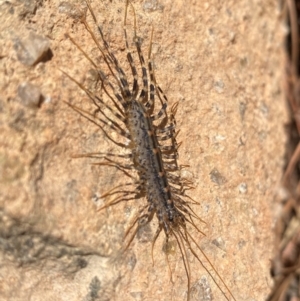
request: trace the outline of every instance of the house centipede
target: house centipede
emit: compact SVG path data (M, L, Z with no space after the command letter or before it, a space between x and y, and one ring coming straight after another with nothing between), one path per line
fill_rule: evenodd
M147 202L139 209L138 214L125 233L126 242L122 252L127 250L141 227L149 223L156 216L158 223L158 227L152 241L151 248L152 260L154 264L154 246L160 234L164 232L167 245L170 238L174 238L178 246L187 279L187 301L190 301L191 289L191 271L188 259L188 250L204 268L227 300L236 300L226 284L197 242L188 230L188 226L205 235L195 224L195 220L203 222L190 205L199 204L187 195L186 191L193 188L192 182L180 176L180 171L187 166L178 164L178 149L180 145L177 141L176 121L175 117L178 107L178 101L173 104L168 115L167 109L168 99L156 81L152 58L153 27L151 33L147 60L146 64L142 50L141 41L137 35L137 30L135 10L129 0L126 1L124 21L124 34L127 59L130 68L133 81L131 87L127 76L110 48L98 23L90 2L85 0L89 11L96 26L100 37L100 43L84 16L82 23L100 52L108 72L104 72L69 34L68 37L97 71L102 90L107 100L88 89L64 71L61 71L82 90L83 90L96 108L93 114L67 102L70 107L100 128L104 134L112 143L129 151L124 155L108 153L88 153L79 155L75 157L86 157L103 160L93 164L101 166L108 166L116 168L131 179L131 182L116 186L104 193L101 197L108 200L98 211L120 203L142 198L146 198ZM134 18L134 43L142 75L142 84L139 83L138 71L129 44L127 32L127 17L129 5L132 9ZM115 140L105 128L109 128L130 143L121 143ZM200 259L197 252L202 254L217 277L221 284L217 281L208 268ZM117 159L130 160L130 164L121 163ZM137 179L129 173L133 168L137 174ZM157 100L161 106L160 110L155 109ZM226 292L220 286L225 286ZM129 190L130 185L135 189Z

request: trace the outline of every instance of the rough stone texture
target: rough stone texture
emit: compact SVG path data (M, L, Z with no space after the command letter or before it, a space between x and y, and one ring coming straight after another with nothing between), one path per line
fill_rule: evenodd
M31 66L41 61L46 55L49 49L49 43L48 39L45 38L32 32L29 32L28 36L24 39L16 38L14 40L14 48L17 54L19 61L26 65Z
M136 239L125 256L114 261L108 257L121 247L125 230L142 200L97 212L94 202L103 192L126 179L112 168L100 168L87 159L71 159L73 154L85 152L114 151L113 147L97 128L69 108L63 101L68 101L93 111L84 94L59 69L66 71L88 86L94 84L93 72L87 61L64 34L69 32L97 62L101 62L99 53L79 20L86 5L79 1L62 2L54 1L1 2L0 7L0 126L1 132L0 157L0 300L166 300L186 300L186 278L176 243L169 257L174 279L172 283L163 251L163 235L155 246L155 266L151 261L151 238L157 228L155 220L143 235ZM264 300L270 290L269 266L272 255L274 212L273 197L282 174L286 136L284 131L287 115L281 90L282 54L282 32L275 1L197 1L146 0L133 2L138 20L138 34L143 40L146 54L152 23L154 27L153 50L157 80L172 104L179 100L177 119L180 139L184 142L180 149L180 163L190 165L185 175L194 180L196 188L189 193L191 197L201 203L193 208L208 224L197 224L208 235L204 238L192 232L231 290L237 300ZM124 1L104 0L93 3L96 15L108 41L127 73L126 54L123 37ZM15 38L25 36L31 31L50 39L53 58L29 68L19 62L13 46ZM226 300L205 271L190 255L192 275L192 300ZM38 86L46 100L38 110L30 110L17 101L17 87L25 80ZM128 13L128 31L132 34L132 13Z
M43 98L39 89L39 88L35 86L30 83L26 82L22 83L18 86L18 95L20 99L20 102L25 106L31 108L35 108L39 107Z

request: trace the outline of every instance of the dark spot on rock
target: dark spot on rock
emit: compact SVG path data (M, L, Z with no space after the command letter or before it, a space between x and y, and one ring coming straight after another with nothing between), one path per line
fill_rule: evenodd
M90 292L90 296L92 299L93 300L98 297L98 293L101 288L101 283L98 277L96 275L92 280L89 286Z
M58 9L59 13L65 14L74 19L80 19L84 16L84 12L78 8L78 7L73 4L69 2L64 1L60 3Z
M223 176L222 175L215 167L210 173L210 177L212 181L213 182L219 185L221 185L225 183L226 183L226 178Z
M79 258L77 263L80 268L82 269L86 267L87 267L88 263L85 259Z
M17 38L14 39L14 48L17 54L18 60L24 64L30 66L37 64L38 62L45 61L43 62L50 60L53 56L53 55L50 49L50 43L48 39L44 37L33 32L29 32L29 36L23 39Z
M152 232L149 224L145 224L145 225L139 227L137 234L137 236L138 240L142 243L145 243L151 241L152 237Z
M22 104L27 107L34 108L38 108L42 102L44 98L39 88L36 86L30 83L26 82L19 84L18 91L18 96L20 97L21 101Z

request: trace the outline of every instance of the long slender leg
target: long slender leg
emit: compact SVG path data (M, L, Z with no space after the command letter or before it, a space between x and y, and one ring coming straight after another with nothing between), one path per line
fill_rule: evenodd
M104 37L103 33L100 27L94 14L90 3L89 0L86 0L86 2L90 11L94 21L97 26L98 31L101 37L105 50L100 46L95 36L91 30L86 22L84 22L84 23L91 35L104 57L106 64L110 70L111 73L117 81L122 94L125 100L125 103L129 103L132 96L130 92L128 81L126 76L124 72L120 66L118 61L114 55L111 51L109 46L107 42ZM127 15L127 10L128 2L127 0L126 6L125 19ZM115 69L117 73L117 74L112 70ZM134 87L136 84L134 79L134 81ZM107 54L104 54L106 50ZM131 69L132 67L134 65L131 65ZM134 71L134 67L133 69L133 73Z
M136 24L136 16L134 8L133 9L133 5L132 8L134 16L134 40L137 51L141 66L142 70L142 81L143 83L142 88L140 94L138 98L138 101L145 104L148 100L148 81L147 70L143 54L141 48L140 40L137 35ZM124 27L125 33L126 41L127 43L127 38L126 27ZM137 91L133 91L132 95L135 95ZM127 1L127 8L128 6L128 0ZM146 104L145 106L148 108Z
M129 1L127 0L126 4L124 22L124 30L125 42L127 53L127 59L130 65L132 73L133 79L132 94L133 98L136 98L138 93L138 76L136 67L134 63L132 55L129 49L129 46L127 32L127 16ZM136 24L136 18L134 13L134 21Z
M94 67L97 71L98 69L98 74L100 79L103 84L103 88L105 92L109 98L114 104L117 109L121 114L123 116L124 116L124 112L119 106L110 94L106 88L105 85L108 85L112 90L114 94L114 95L123 106L124 108L124 104L123 99L116 90L113 86L106 78L104 74L95 63L89 56L82 48L71 36L67 34L68 37L71 41L80 51ZM96 102L95 104L97 106L98 106Z
M103 125L100 124L95 121L94 118L90 117L91 115L90 113L85 111L78 107L66 102L66 104L76 111L82 116L93 123L100 128L107 138L115 144L119 146L124 148L128 148L126 145L126 144L118 142L110 136L104 128ZM104 124L107 125L113 129L115 129L112 127L104 121ZM116 131L118 132L117 129ZM101 119L100 121L102 121Z
M182 259L184 266L187 278L188 283L187 288L188 286L188 292L187 290L188 295L187 300L189 301L190 299L190 285L191 279L189 262L188 261L185 246L184 248L184 244L182 240L182 236L181 236L179 231L178 236L174 233L176 232L172 230L172 236L173 234L175 238L179 247L181 255L182 255Z
M225 293L215 279L211 273L208 269L203 263L200 259L197 254L191 246L189 239L195 244L197 248L202 254L209 264L209 265L213 270L221 281L222 283L233 299L233 300L237 301L236 300L232 293L226 284L223 279L217 271L216 269L207 256L203 251L199 245L189 232L185 229L184 228L185 234L184 236L182 232L180 232L186 242L190 248L190 250L196 258L200 264L201 264L211 277L219 289L223 294L225 296L226 300L229 300Z
M151 250L151 254L153 266L154 266L154 255L152 254L154 254L153 250L154 252L154 246L156 241L159 236L160 232L162 231L162 227L160 226L159 225L154 236L153 241L152 239Z

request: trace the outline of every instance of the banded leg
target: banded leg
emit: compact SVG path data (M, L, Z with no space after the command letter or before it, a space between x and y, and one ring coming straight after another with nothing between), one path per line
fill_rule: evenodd
M148 100L148 81L147 70L143 54L141 49L140 40L137 35L136 24L136 16L134 8L132 7L134 18L134 40L135 46L137 50L138 55L141 66L142 72L142 82L143 82L140 94L138 98L138 101L145 104L146 108L148 108L147 104ZM126 23L124 23L124 29L126 41L127 46L128 46L128 42L126 28ZM126 9L126 13L125 17L127 17L127 9L129 2L128 0L127 0ZM135 95L137 94L137 90L133 90L132 94Z

